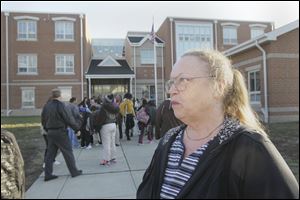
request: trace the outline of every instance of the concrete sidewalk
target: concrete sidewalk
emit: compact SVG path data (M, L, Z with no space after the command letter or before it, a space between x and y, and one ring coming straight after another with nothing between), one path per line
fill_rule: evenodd
M44 182L44 172L27 191L24 198L31 199L44 199L48 198L57 199L67 198L71 199L76 198L80 199L97 198L107 198L118 199L122 198L131 199L136 199L136 192L138 187L141 182L143 175L150 162L159 141L155 141L151 144L145 144L141 146L137 145L138 136L134 136L130 142L125 139L121 140L121 145L117 149L117 163L107 166L99 165L103 149L102 145L96 146L89 150L83 149L74 149L74 153L78 169L83 170L83 175L73 178L71 177L61 153L56 159L62 163L59 165L54 165L54 169L53 174L58 175L59 178L48 182ZM147 141L145 136L143 141Z

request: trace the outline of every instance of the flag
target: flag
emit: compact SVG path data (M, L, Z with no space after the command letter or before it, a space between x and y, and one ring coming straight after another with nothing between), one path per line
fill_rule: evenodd
M150 35L150 38L149 38L152 43L156 42L155 41L155 35L154 28L154 24L153 22L152 27Z

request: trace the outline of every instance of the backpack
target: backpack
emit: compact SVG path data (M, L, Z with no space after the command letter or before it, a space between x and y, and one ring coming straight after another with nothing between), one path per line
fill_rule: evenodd
M137 120L145 124L147 124L150 117L149 116L146 112L145 108L143 106L137 113L137 117L136 115Z

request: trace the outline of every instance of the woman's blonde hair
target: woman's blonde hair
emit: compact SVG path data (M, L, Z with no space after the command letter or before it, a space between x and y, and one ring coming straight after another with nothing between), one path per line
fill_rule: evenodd
M260 133L265 134L264 128L261 123L260 123L256 114L251 107L249 100L248 92L246 87L244 78L241 73L237 70L232 68L230 60L221 53L217 51L213 50L193 50L185 53L182 57L189 56L194 56L209 64L208 65L209 71L213 77L212 88L216 95L221 96L223 100L223 106L224 114L239 120L243 124L259 132Z

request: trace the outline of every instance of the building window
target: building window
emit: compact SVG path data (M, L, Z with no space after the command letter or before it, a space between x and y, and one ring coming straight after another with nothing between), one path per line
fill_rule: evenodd
M31 55L23 54L19 54L18 57L18 74L37 74L37 55Z
M56 55L56 73L61 74L74 74L74 55Z
M141 64L154 64L154 53L153 49L142 49L141 52Z
M200 48L201 49L212 49L213 47L213 37L212 24L190 24L176 23L176 58L179 59L181 55L182 55L187 51L190 49Z
M21 88L22 92L22 108L34 108L35 102L35 93L34 88Z
M224 26L223 29L223 44L226 45L234 45L238 44L237 39L237 27L233 26Z
M261 28L257 27L255 28L251 28L251 39L252 39L263 34L264 34L264 28Z
M36 40L37 38L37 21L33 20L18 20L17 25L17 34L18 40Z
M72 96L72 87L58 87L58 88L61 92L61 97L62 101L69 102L69 101Z
M251 103L260 104L261 102L260 97L261 99L261 95L260 78L260 70L256 70L254 71L249 71L248 74L248 86L250 98Z
M55 40L74 40L74 22L70 21L56 21L55 24Z

